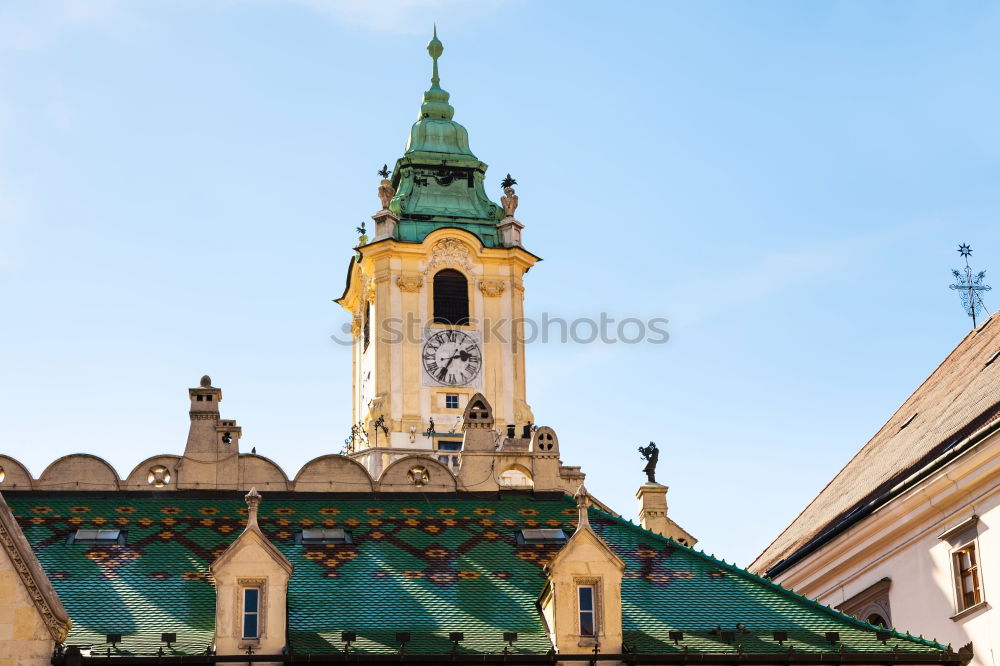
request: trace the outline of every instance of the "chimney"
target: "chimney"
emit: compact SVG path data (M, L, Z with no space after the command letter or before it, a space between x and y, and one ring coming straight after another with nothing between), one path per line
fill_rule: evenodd
M666 495L669 487L656 483L646 483L638 489L636 496L639 501L639 509L638 518L642 527L664 536L669 536L669 522L667 516L667 506Z
M210 376L206 375L201 378L199 387L189 389L190 407L189 414L191 422L184 457L205 462L216 462L219 456L216 427L220 419L219 408L219 403L222 399L221 389L212 387Z
M638 516L641 526L653 532L674 540L686 546L692 547L697 543L697 539L668 517L668 510L666 498L668 487L654 482L647 482L638 489L636 496L639 501L639 511Z
M201 378L199 387L189 389L190 407L189 411L190 421L189 433L182 460L178 464L177 488L224 489L235 486L237 481L239 442L241 431L235 420L221 420L219 410L219 403L222 399L221 389L212 386L211 378L207 374Z

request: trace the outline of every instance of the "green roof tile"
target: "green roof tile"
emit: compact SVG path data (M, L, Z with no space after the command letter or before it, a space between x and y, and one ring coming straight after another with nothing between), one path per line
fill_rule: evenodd
M358 632L357 651L372 653L395 652L394 632L411 631L410 653L449 652L448 631L465 631L464 652L501 652L503 631L519 633L513 652L545 652L550 646L535 602L546 580L542 568L559 546L516 544L516 531L526 527L575 528L576 508L571 497L511 492L487 497L453 494L380 497L265 496L259 515L260 527L296 567L289 585L289 639L296 653L320 653L341 650L340 631ZM131 492L93 497L10 492L9 503L74 622L68 643L104 649L105 633L123 633L120 654L150 654L158 649L160 632L177 632L176 655L203 652L212 642L215 606L213 582L207 575L208 566L243 529L247 509L239 493L225 499ZM875 639L875 628L730 565L593 508L591 526L627 564L623 581L623 625L625 642L644 652L745 652L764 653L840 651L826 640L826 631L839 631L843 648L847 652L927 652L945 650L944 645L895 633L886 646ZM124 546L69 545L66 538L76 528L112 525L128 532ZM309 526L344 527L352 532L352 545L295 545L295 532ZM739 622L749 628L730 645L711 632L717 625L731 632ZM787 630L790 640L778 646L770 632ZM675 646L667 632L684 631L684 640Z

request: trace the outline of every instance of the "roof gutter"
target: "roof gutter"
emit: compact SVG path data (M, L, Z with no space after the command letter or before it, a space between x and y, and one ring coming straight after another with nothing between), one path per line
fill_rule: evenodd
M644 653L593 653L573 654L549 652L538 654L464 654L460 653L410 654L402 653L393 655L348 653L318 654L266 655L115 656L86 656L70 652L52 659L53 666L93 666L115 664L126 666L182 665L237 663L254 663L307 664L311 666L338 666L355 665L372 666L409 664L420 665L491 666L534 666L553 665L560 662L615 662L638 666L670 665L683 666L724 666L755 665L766 666L797 665L866 665L897 664L901 666L928 666L935 665L966 666L972 658L971 645L956 652L909 653L897 651L874 653L800 653L792 651L781 653L692 653L678 652L662 654Z
M881 495L877 496L864 505L855 509L828 530L817 535L788 557L780 561L765 571L765 576L772 579L781 574L886 504L908 491L946 465L973 448L1000 429L1000 418L981 428L956 445L947 447L943 453L905 478Z

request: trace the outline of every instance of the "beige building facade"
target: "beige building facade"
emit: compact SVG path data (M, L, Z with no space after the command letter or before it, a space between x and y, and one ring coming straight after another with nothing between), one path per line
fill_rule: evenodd
M957 646L972 643L976 666L1000 665L1000 613L994 608L1000 596L1000 374L1000 325L991 319L968 335L794 522L751 564L751 569L816 600L873 623L907 630Z

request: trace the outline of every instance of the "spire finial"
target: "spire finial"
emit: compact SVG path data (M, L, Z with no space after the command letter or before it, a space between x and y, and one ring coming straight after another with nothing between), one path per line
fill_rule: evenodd
M576 494L575 498L577 502L578 514L578 519L576 531L578 532L584 529L589 529L588 503L588 491L582 483Z
M248 506L248 512L247 529L253 527L257 527L257 518L258 506L261 500L261 496L254 486L244 498Z
M440 82L438 70L438 58L443 54L443 44L438 38L436 32L436 22L433 29L433 35L432 40L428 43L427 48L429 54L433 60L432 87L437 88Z
M991 290L990 286L984 283L985 271L981 271L975 274L969 264L969 258L972 253L970 245L966 243L959 244L958 251L965 261L964 274L958 270L951 271L957 280L949 288L959 291L961 296L963 307L968 315L972 318L972 326L976 329L978 316L986 309L982 297L983 292Z
M443 44L437 37L435 24L432 38L427 46L427 50L433 61L433 68L430 89L424 93L420 118L430 120L452 120L455 110L448 104L449 94L439 86L440 82L438 67L438 58L443 54Z

